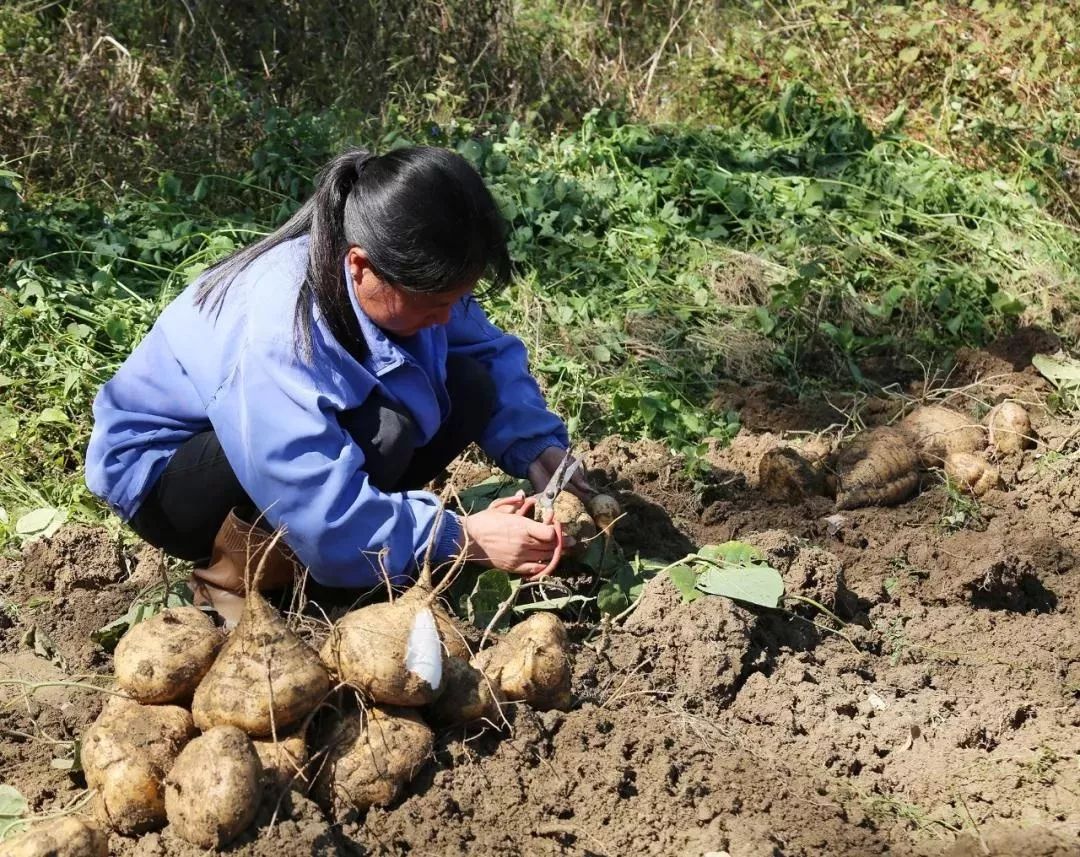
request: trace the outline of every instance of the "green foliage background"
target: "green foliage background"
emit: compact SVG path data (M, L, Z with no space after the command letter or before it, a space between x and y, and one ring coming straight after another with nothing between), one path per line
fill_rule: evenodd
M285 219L307 193L316 167L346 143L385 148L417 141L453 147L478 165L511 223L516 284L488 306L497 321L525 338L548 393L579 435L654 435L694 458L710 437L724 441L738 430L737 418L710 405L718 379L776 379L807 395L824 385L865 386L925 361L947 362L958 345L979 344L1019 321L1047 324L1072 342L1075 331L1078 153L1076 31L1080 3L914 2L900 6L809 0L785 3L621 2L563 3L553 0L330 3L253 0L240 4L164 4L133 0L15 3L0 8L0 391L0 537L99 512L80 481L92 396L183 285L208 263Z

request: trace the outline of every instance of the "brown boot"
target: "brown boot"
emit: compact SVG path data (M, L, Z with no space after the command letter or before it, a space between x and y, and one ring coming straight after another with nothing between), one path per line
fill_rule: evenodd
M267 552L273 537L271 533L242 519L234 510L227 516L214 540L210 561L206 568L195 568L189 581L195 604L199 606L210 606L224 618L226 628L234 628L242 615L248 577L254 576L265 555L265 563L256 587L260 591L270 591L283 589L292 583L300 566L292 551L279 539L271 550Z

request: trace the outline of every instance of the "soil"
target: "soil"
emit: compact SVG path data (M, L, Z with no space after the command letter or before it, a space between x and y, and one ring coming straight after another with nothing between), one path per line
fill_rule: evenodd
M850 411L773 399L769 388L741 392L744 407L761 426L709 452L710 472L693 476L661 444L607 439L584 451L592 481L620 493L626 512L614 533L625 552L672 561L697 546L737 539L756 545L784 578L789 599L782 610L753 609L716 596L685 603L666 575L651 579L632 613L604 631L574 625L574 708L543 714L512 705L506 731L458 729L440 735L433 758L395 805L331 823L316 805L297 792L266 800L258 824L227 850L242 855L608 855L621 854L752 857L896 854L917 857L1080 854L1080 431L1042 407L1049 390L1029 365L1032 349L1051 349L1056 343L1029 330L984 352L961 352L946 391L913 381L903 395L967 410L974 420L1003 397L1029 404L1039 445L1000 463L1005 485L975 502L949 493L934 474L924 474L919 495L895 507L837 511L829 497L772 500L758 489L758 462L770 448L849 436L853 427L891 424L912 398L852 399ZM125 611L140 586L134 558L101 530L71 527L0 566L0 590L13 606L0 633L0 670L30 682L108 672L110 659L86 635ZM0 763L5 781L23 790L35 811L50 811L80 795L81 777L49 766L97 713L101 694L77 688L0 685ZM142 857L203 854L165 830L133 838L112 837L112 853ZM40 658L24 641L31 626L47 632L59 657Z

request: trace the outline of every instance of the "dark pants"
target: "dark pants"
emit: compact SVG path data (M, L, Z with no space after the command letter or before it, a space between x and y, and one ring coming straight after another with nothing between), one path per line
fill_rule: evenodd
M451 403L449 416L428 444L417 447L415 421L401 406L376 392L361 407L339 414L339 422L365 453L365 470L373 486L386 492L420 489L444 470L471 442L478 441L490 420L495 400L494 385L486 369L474 358L452 355L447 362L447 389ZM236 507L254 512L254 507L228 461L213 429L191 437L176 452L130 522L132 529L146 541L176 557L196 561L208 559L215 536L230 511Z

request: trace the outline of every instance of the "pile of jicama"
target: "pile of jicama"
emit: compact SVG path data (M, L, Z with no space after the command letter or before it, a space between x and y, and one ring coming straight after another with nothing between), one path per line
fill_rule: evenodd
M264 797L293 787L305 791L338 820L347 812L392 803L430 757L435 739L434 729L485 720L499 727L504 703L521 702L540 710L569 708L571 672L566 629L554 614L534 613L489 647L473 654L453 618L441 605L428 568L415 586L391 602L374 604L349 612L334 626L319 653L305 643L263 597L249 593L241 621L227 637L204 611L194 607L170 608L130 629L116 647L115 666L118 687L83 738L81 758L97 821L121 834L132 835L169 825L177 836L206 849L221 848L251 826ZM6 846L19 855L106 855L108 838L98 823L69 818L32 830ZM80 843L76 851L56 849L57 841Z

